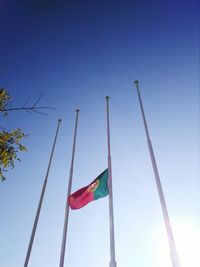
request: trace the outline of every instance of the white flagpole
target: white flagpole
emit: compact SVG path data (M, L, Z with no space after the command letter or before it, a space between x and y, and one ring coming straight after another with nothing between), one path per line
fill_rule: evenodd
M36 214L32 231L26 256L24 264L24 267L27 267L28 265L31 252L34 239L40 213L42 205L45 192L48 179L48 177L51 165L52 160L55 147L56 142L59 129L60 123L61 123L61 119L59 119L58 122L57 128L53 145L47 170L46 175L44 180L42 189L38 206Z
M114 221L113 202L112 181L112 177L111 158L110 139L110 133L109 114L109 96L106 96L106 102L107 120L107 134L108 152L108 172L109 190L109 214L110 232L110 262L109 266L112 267L117 267L117 263L115 260L115 244L114 225Z
M139 81L135 80L134 84L135 83L139 100L142 116L146 135L148 146L149 151L151 159L153 169L157 187L159 196L165 224L169 242L170 248L170 253L172 264L173 267L181 267L179 260L178 252L177 252L175 243L172 229L169 217L162 187L158 171L156 162L150 137L148 129L145 115L144 111L141 97L139 89Z
M72 153L71 166L70 170L68 186L68 190L66 202L65 213L63 230L62 243L60 256L60 260L59 267L63 267L64 266L65 252L66 242L68 226L69 214L69 205L68 200L71 193L72 182L73 174L73 170L75 151L76 141L77 129L78 121L79 109L77 109L76 112L76 117L74 135L73 146Z

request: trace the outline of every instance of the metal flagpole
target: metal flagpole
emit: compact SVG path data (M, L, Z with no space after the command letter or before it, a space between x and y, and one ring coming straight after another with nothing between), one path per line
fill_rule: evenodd
M169 242L170 248L170 253L172 264L173 267L181 267L179 260L178 252L177 252L175 243L172 229L169 217L162 187L158 171L156 162L150 137L148 129L144 111L141 97L139 89L139 81L135 80L134 84L135 83L139 100L142 116L145 130L147 139L148 146L152 164L156 182L157 187L161 205L165 224Z
M24 264L24 267L27 267L28 265L29 260L31 252L34 239L37 226L40 213L42 205L45 192L48 178L49 173L53 156L54 151L56 142L59 129L60 123L61 123L61 119L59 119L58 122L57 128L53 145L47 170L46 175L44 180L42 189L38 206L36 214L32 231L26 256Z
M68 186L68 190L66 202L65 213L63 230L62 243L61 250L59 267L63 267L64 265L65 252L67 233L68 226L69 212L69 205L68 200L71 193L72 182L73 174L73 169L75 152L76 138L77 133L78 117L79 113L79 109L77 109L76 112L76 117L74 135L73 146L72 153L71 166L70 170Z
M109 115L109 96L106 96L106 102L107 120L107 134L108 152L108 172L109 190L109 214L110 232L110 262L109 266L112 267L117 267L117 263L115 260L115 243L114 226L114 222L113 205L113 201L112 182L112 176L111 159L110 140L110 134Z

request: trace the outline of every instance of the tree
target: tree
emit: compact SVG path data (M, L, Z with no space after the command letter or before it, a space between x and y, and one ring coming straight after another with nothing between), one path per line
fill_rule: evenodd
M21 142L23 138L27 136L20 128L10 131L5 130L4 128L0 127L1 128L0 133L0 180L3 181L6 179L5 174L9 168L14 168L15 164L15 160L20 161L20 159L18 155L20 151L26 151L27 149ZM40 96L33 105L27 106L29 99L27 99L23 106L14 108L12 106L11 97L8 92L5 88L0 88L0 112L4 117L8 116L8 113L12 111L22 110L30 113L31 112L35 112L46 115L46 114L38 110L45 109L54 109L50 107L44 107L38 106L38 104L40 100L43 95Z

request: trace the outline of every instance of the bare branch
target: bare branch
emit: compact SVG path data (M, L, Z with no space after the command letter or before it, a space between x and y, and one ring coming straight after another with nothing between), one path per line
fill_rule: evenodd
M27 113L31 113L32 112L28 109L24 109Z
M36 106L39 102L40 101L44 94L45 93L41 94L33 105L32 107L35 108L33 107L37 107Z
M50 109L55 110L57 108L46 106L42 107L26 107L29 109Z
M41 109L48 109L55 110L55 108L54 107L50 107L46 106L47 107L26 107L12 108L0 109L0 112L3 111L7 112L12 111L23 110L27 110L31 111Z
M12 99L10 102L10 108L12 108Z
M25 107L30 99L30 97L28 97L25 102L23 106L23 109Z
M29 113L34 112L44 115L48 115L45 113L38 110L47 109L51 110L55 109L54 107L44 106L40 106L38 105L41 99L44 95L44 93L42 93L37 99L33 105L27 105L30 99L30 97L28 97L22 106L18 107L12 107L12 100L11 102L9 94L5 95L4 100L5 103L1 104L0 108L0 112L3 112L4 115L7 115L7 112L14 111L19 111L23 110ZM1 91L3 90L5 89L1 89ZM8 103L10 104L8 107Z
M47 115L47 114L34 109L32 109L33 112L38 113L42 115Z

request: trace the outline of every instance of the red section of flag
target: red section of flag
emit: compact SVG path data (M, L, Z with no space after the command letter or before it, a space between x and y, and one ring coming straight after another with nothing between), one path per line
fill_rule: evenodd
M79 209L83 207L89 203L90 202L94 200L94 195L92 191L88 190L89 185L85 187L80 189L74 193L69 197L69 204L72 210L73 209Z

